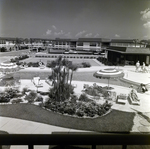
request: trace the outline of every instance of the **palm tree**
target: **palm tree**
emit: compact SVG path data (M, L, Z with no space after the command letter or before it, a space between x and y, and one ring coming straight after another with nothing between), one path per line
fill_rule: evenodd
M71 62L66 59L62 59L62 56L59 56L56 60L51 62L52 73L50 77L49 75L49 79L53 80L52 81L53 87L52 91L53 90L53 94L55 95L55 99L58 101L63 101L69 98L71 93L73 92L73 87L72 89L71 83L73 76L73 71L77 70L77 66L72 64ZM69 71L72 70L70 78L70 83L68 82L69 76ZM51 94L52 92L50 92L50 96L52 97Z
M78 68L78 66L74 64L73 63L70 67L71 71L70 82L70 86L72 81L73 76L73 72L77 70Z

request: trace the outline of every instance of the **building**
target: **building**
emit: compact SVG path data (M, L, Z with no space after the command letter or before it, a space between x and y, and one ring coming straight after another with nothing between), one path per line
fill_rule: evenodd
M16 42L16 38L12 38L8 37L10 38L4 37L0 37L0 48L2 49L3 48L8 51L10 51L14 49L15 47ZM2 52L4 52L3 50Z
M113 65L119 64L124 65L135 65L136 62L139 61L141 62L141 65L144 61L148 66L150 63L150 48L148 48L146 44L138 41L134 39L132 40L124 40L118 39L120 40L114 39L116 40L111 40L110 45L106 50L107 60L107 61Z

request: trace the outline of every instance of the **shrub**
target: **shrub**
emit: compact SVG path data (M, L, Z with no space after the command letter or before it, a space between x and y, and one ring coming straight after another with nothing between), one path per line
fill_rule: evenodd
M25 92L29 92L29 89L25 87L25 88L22 89L22 93L23 95L27 93Z
M38 95L35 100L37 102L43 102L43 97L40 95Z
M16 98L18 99L14 99L10 102L13 104L16 104L19 103L24 101L20 98Z
M32 67L33 65L32 61L31 63L30 61L27 65L29 66L27 67Z
M0 52L7 52L7 49L5 47L1 47L3 48L0 48Z
M33 64L32 62L32 67L39 67L39 63L38 62L34 62Z
M83 117L84 116L84 112L80 109L79 108L76 112L76 115L80 117Z
M5 92L6 96L10 97L8 98L13 98L14 97L18 95L16 94L20 91L18 89L10 88L6 88L4 92Z
M97 89L95 89L90 87L86 90L85 91L86 93L92 96L98 96L99 95Z
M82 64L84 68L91 67L91 64L87 62L82 62Z
M30 91L30 92L27 96L26 94L25 100L26 100L30 103L34 102L35 97L36 99L37 93L34 91Z
M20 61L16 62L17 66L18 64L19 66L25 64L23 62L19 62Z
M6 94L5 93L1 93L0 96L0 103L5 102L9 102L10 101L10 97Z
M86 116L93 117L97 114L96 104L97 105L96 103L92 101L92 102L89 103L85 106L84 111L86 115Z
M79 98L79 101L83 101L86 102L91 101L87 96L85 93L82 93Z
M17 96L18 91L19 93L18 89L8 88L6 88L4 92L0 94L0 102L9 102L10 100L11 99Z
M70 101L73 103L77 103L76 102L78 99L79 98L75 95L71 95Z
M64 112L64 113L68 113L67 114L71 115L75 114L75 108L71 106L67 105L66 107L65 105Z

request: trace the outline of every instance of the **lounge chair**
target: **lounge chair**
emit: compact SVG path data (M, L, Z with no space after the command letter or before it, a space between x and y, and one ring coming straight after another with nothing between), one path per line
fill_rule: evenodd
M126 104L127 102L127 98L126 94L121 94L117 96L117 98L116 102L122 104Z
M138 99L139 100L134 100L129 93L128 99L130 104L135 105L140 105L140 100Z
M34 77L33 80L33 84L37 87L43 87L43 83L40 83L40 77Z

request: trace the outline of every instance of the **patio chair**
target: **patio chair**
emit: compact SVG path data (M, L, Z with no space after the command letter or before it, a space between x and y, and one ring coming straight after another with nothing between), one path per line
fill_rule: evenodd
M127 95L125 94L121 94L117 96L117 98L116 102L122 104L126 104L127 102Z
M43 87L43 83L40 83L40 77L34 77L33 80L33 84L38 87Z
M136 100L130 95L132 94L129 94L128 97L129 103L133 105L140 105L140 99L139 101L138 96Z
M116 92L114 92L110 91L109 94L108 98L107 99L109 100L116 101Z

